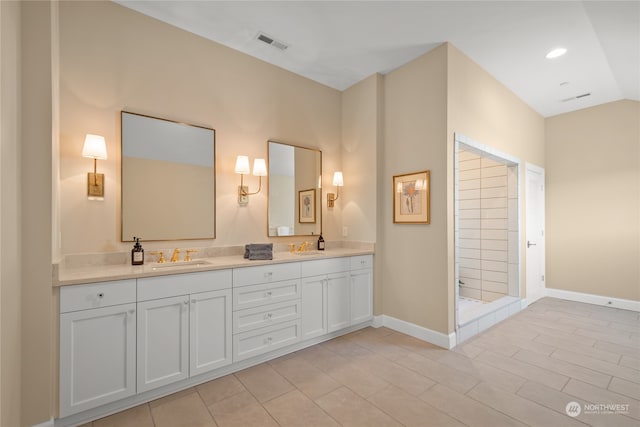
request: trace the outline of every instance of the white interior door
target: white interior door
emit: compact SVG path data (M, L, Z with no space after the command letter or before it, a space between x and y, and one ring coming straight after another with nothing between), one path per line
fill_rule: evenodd
M529 304L545 295L545 183L544 169L532 164L527 164L526 169L526 287L527 293L526 298Z

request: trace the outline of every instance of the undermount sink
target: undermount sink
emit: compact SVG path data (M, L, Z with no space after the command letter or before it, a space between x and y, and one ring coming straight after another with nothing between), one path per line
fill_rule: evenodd
M172 262L158 263L152 264L152 269L159 269L175 267L181 267L190 266L197 267L205 265L210 265L210 262L203 260L193 260L191 261L182 261Z
M319 251L304 251L300 252L296 251L297 252L291 252L292 254L302 256L306 256L323 255L323 252Z

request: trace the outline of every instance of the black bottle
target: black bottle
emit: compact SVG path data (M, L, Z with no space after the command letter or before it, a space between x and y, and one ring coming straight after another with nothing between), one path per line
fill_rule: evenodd
M140 265L144 264L144 251L140 243L140 238L138 238L134 236L135 237L133 237L136 242L131 252L131 264L134 265Z
M325 250L325 241L321 234L320 235L317 242L317 248L320 252L321 251Z

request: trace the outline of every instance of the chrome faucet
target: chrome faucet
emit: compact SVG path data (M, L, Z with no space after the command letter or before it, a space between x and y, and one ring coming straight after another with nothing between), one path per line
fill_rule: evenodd
M180 251L178 248L175 248L173 252L172 257L171 256L170 262L177 262L179 261L179 257Z

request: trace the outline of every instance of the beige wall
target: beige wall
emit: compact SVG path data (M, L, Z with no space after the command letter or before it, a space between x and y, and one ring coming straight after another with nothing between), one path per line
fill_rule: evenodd
M493 77L452 45L448 44L447 105L447 165L451 165L447 171L447 190L448 218L453 218L454 212L453 202L454 196L453 182L454 134L459 133L477 142L517 158L521 161L520 174L520 192L521 255L520 278L522 298L526 296L524 244L526 240L524 227L525 221L525 189L523 184L525 175L525 163L529 162L541 167L545 167L544 119ZM454 224L452 220L447 224L448 276L448 332L455 330L454 248Z
M618 101L546 119L546 242L547 246L546 259L547 287L634 300L640 299L640 103L633 101Z
M0 71L1 97L0 117L1 121L1 200L0 224L2 237L0 273L1 277L0 294L1 355L0 360L0 424L4 426L25 426L40 423L50 418L52 373L51 294L51 236L52 232L51 197L52 156L51 151L52 121L51 14L52 8L50 2L0 2L2 58Z
M248 207L239 207L236 200L239 178L233 171L236 155L267 158L267 140L272 139L322 149L324 171L333 171L340 163L340 92L109 2L65 2L60 4L60 141L62 253L100 252L129 249L131 245L120 243L120 109L216 128L216 210L217 240L170 243L176 246L222 246L272 240L267 238L267 191L251 196ZM85 133L96 133L106 136L109 159L98 163L99 172L105 173L106 189L104 202L89 201L86 197L86 174L92 167L92 161L80 156ZM327 213L323 203L323 217L326 239L339 240L339 218ZM144 244L145 249L167 246L166 242ZM249 177L250 189L257 185L255 177ZM331 177L325 174L323 186L330 185Z
M0 201L0 292L0 426L20 426L21 396L21 322L20 219L21 206L20 199L20 100L20 37L21 33L20 4L16 2L0 2Z
M380 195L383 190L380 171L383 163L382 148L383 136L382 132L383 96L383 75L375 74L354 85L342 92L342 169L344 174L345 186L341 190L343 197L336 202L333 214L341 212L342 225L347 227L348 233L347 240L367 242L374 242L378 240L382 207ZM378 315L383 314L382 291L382 273L383 247L377 244L374 262L374 313Z
M48 420L50 415L52 372L51 360L53 356L52 347L51 303L52 251L52 188L49 184L52 173L52 109L51 2L22 2L22 54L21 91L22 125L21 137L22 163L21 183L22 209L21 213L22 301L22 341L21 424L32 425Z
M382 217L383 235L377 240L383 254L383 310L385 314L446 334L455 331L454 247L453 164L454 133L458 132L478 142L518 158L522 161L544 166L544 119L451 44L444 44L410 63L390 73L385 78L384 97L384 165L382 169L383 179L391 180L391 175L431 169L431 225L401 225L392 223L390 184L381 193L383 207L388 206ZM521 223L524 223L524 196L521 202ZM524 271L524 264L521 268L521 278ZM523 167L520 176L524 178Z
M402 67L386 75L384 79L384 164L381 171L383 181L379 194L379 201L382 205L382 233L378 240L378 246L382 251L383 313L387 315L443 333L447 332L448 289L447 274L447 124L446 108L447 103L447 45L442 45ZM412 224L394 224L392 213L392 175L431 170L431 221L430 225Z

